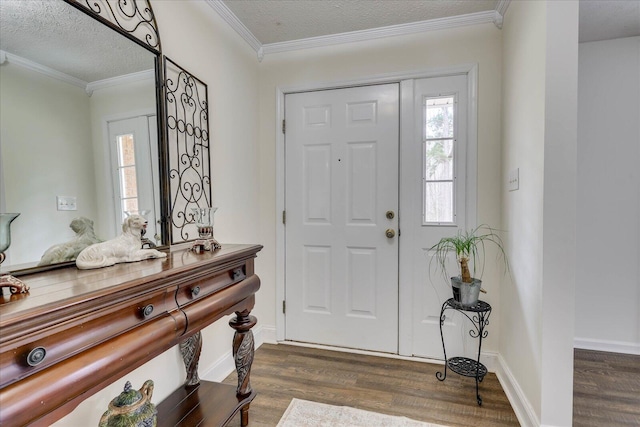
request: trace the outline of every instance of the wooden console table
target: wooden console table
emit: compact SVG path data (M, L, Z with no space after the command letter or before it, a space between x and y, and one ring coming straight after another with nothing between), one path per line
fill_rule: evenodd
M20 276L31 289L29 294L9 296L6 292L0 299L0 426L47 426L71 412L81 401L179 343L187 370L187 383L158 406L160 425L178 425L199 416L200 425L213 426L225 425L238 411L242 412L242 425L247 425L249 404L255 395L250 386L249 377L254 348L251 330L257 320L250 314L260 282L254 271L254 259L262 247L258 245L225 245L219 251L199 254L186 250L171 252L166 259L155 259L92 270L79 270L72 266L46 272ZM222 317L236 312L230 324L236 331L233 342L233 352L238 374L238 387L201 381L196 376L201 344L200 330ZM198 406L198 391L216 394L218 405L203 412Z

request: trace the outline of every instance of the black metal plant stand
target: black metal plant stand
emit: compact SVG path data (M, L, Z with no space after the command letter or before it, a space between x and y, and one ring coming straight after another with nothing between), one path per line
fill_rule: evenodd
M476 395L478 405L482 405L482 400L479 394L479 383L482 382L487 372L487 368L480 361L482 341L489 333L484 329L489 323L489 318L492 309L490 305L483 301L478 301L473 305L469 306L465 306L451 298L443 303L440 315L440 331L442 342L445 361L445 366L444 373L440 372L435 373L438 380L445 381L447 373L447 368L456 373L463 376L476 378ZM445 311L449 309L455 310L465 315L471 322L474 328L469 331L471 338L478 338L478 346L477 361L466 357L457 357L447 358L443 332L442 327L446 318Z

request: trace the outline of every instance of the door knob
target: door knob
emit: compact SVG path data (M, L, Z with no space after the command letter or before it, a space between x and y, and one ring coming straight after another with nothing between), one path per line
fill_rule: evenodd
M394 211L390 210L386 212L386 218L388 219L392 219L396 216L395 215Z
M386 237L389 238L393 238L395 235L395 231L392 229L387 229L385 233Z

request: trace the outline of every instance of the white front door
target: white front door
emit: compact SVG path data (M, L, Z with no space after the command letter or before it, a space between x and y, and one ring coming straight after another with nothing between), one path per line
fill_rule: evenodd
M405 108L413 111L413 131L403 137L401 161L402 165L401 176L400 209L402 213L401 227L402 231L400 273L407 311L412 313L411 323L402 334L409 339L401 340L402 346L401 354L442 359L443 353L440 332L440 312L443 302L452 296L450 281L437 270L435 261L430 265L433 254L427 250L442 238L455 235L458 231L471 228L476 224L473 205L475 186L470 180L469 168L470 162L475 162L475 154L469 150L467 122L469 111L467 75L453 76L428 78L403 82L403 98L410 99L413 105ZM464 326L463 317L449 310L443 326L448 355L466 354L466 350L478 349L471 344L468 327ZM452 256L448 270L452 272L456 270L455 260Z
M398 198L399 114L399 84L378 85L292 94L285 95L285 200L286 216L285 256L286 340L395 353L398 347Z

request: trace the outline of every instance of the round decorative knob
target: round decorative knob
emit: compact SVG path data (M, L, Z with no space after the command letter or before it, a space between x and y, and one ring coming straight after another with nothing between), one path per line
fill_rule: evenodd
M43 347L38 347L31 350L27 356L27 364L30 366L34 367L40 364L45 359L46 355L46 349Z
M191 289L192 297L196 297L200 292L200 288L201 287L197 286Z
M387 229L385 233L386 237L389 238L393 238L395 235L395 231L392 229Z
M154 309L154 306L151 304L147 304L149 305L144 306L142 310L143 317L147 318L148 317L151 315Z

